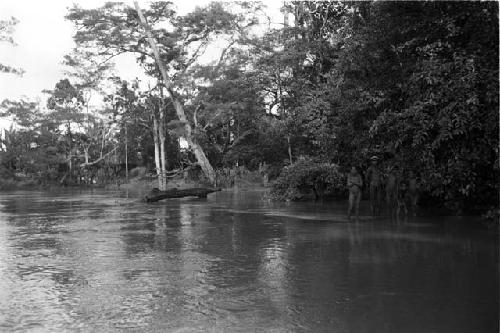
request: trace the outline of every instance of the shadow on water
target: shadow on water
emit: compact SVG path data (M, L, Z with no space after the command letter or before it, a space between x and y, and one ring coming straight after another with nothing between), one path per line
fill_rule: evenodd
M474 228L457 218L403 218L396 220L363 217L357 222L345 219L345 203L269 203L262 200L263 191L220 192L206 199L179 199L146 205L130 197L102 191L74 193L14 192L0 195L0 331L62 331L73 330L96 331L141 331L236 332L240 331L385 332L498 332L498 235L496 231Z

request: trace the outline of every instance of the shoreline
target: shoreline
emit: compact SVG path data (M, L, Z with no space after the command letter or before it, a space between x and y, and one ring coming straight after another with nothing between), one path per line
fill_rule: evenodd
M158 185L156 180L146 179L137 177L131 178L127 184L124 179L120 179L120 183L108 184L81 184L63 185L56 183L41 184L32 179L24 180L0 180L0 193L4 192L19 191L47 191L70 190L90 190L95 189L111 191L125 191L137 198L142 198L153 190ZM427 207L421 207L418 216L461 217L479 217L486 223L495 224L500 225L500 208L496 208L484 209L481 214L477 209L478 213L464 214L454 214L448 210L443 208ZM238 179L232 187L222 187L221 191L268 191L271 187L260 182L251 181L244 179ZM186 189L200 187L210 187L203 182L180 179L167 182L167 189ZM326 197L323 203L348 201L346 198L335 197ZM305 198L295 202L314 202L313 198ZM367 203L366 198L363 202Z

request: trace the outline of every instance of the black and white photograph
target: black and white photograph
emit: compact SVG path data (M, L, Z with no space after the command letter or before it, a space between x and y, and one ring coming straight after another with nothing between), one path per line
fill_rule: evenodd
M1 0L0 5L0 333L76 332L257 333L496 333L500 332L499 1L286 1L187 0L110 2L103 0Z

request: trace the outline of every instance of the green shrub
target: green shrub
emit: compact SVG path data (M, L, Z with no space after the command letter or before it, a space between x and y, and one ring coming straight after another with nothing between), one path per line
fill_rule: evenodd
M323 197L326 193L337 195L346 193L346 176L340 172L337 165L329 163L319 163L306 159L302 159L289 166L284 167L276 181L272 186L270 195L273 200L299 200L304 198L305 193L313 191L316 199Z

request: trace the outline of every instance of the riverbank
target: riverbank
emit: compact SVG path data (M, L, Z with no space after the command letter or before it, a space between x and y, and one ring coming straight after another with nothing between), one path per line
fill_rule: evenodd
M9 178L5 179L0 179L0 191L22 190L35 189L41 189L45 187L47 187L47 185L43 185L36 181L37 180L29 179L20 179Z
M128 182L121 178L117 183L106 185L105 189L124 190L135 193L144 194L148 193L155 188L158 188L158 183L155 178L147 177L136 177L132 178L129 178ZM266 183L258 173L252 172L241 176L235 177L231 186L215 186L223 189L232 190L254 190L259 189L264 190L270 185ZM182 177L182 175L168 180L166 190L177 188L178 189L184 189L204 187L209 188L213 186L202 180L196 180Z
M125 191L134 197L141 198L150 193L153 189L158 187L157 179L150 177L139 176L130 178L127 183L125 178L120 178L111 184L86 184L63 186L56 182L48 183L42 183L33 179L0 179L0 191L31 190L41 191L46 190L50 191L65 188L81 188L79 189L101 188L106 190ZM482 223L488 227L500 225L500 209L492 207L486 210L472 214L454 214L450 211L445 209L431 206L419 206L418 216L470 216L481 217ZM271 200L268 191L273 183L266 183L264 179L256 172L250 172L242 176L235 177L232 186L223 187L223 190L230 191L242 191L259 190L263 191L263 200ZM202 180L185 179L181 176L169 180L167 184L167 189L185 189L201 187L212 187ZM325 197L324 202L342 202L348 199L337 196L335 197ZM303 201L313 201L315 196L311 193L305 196ZM362 204L368 207L368 201L365 197Z

